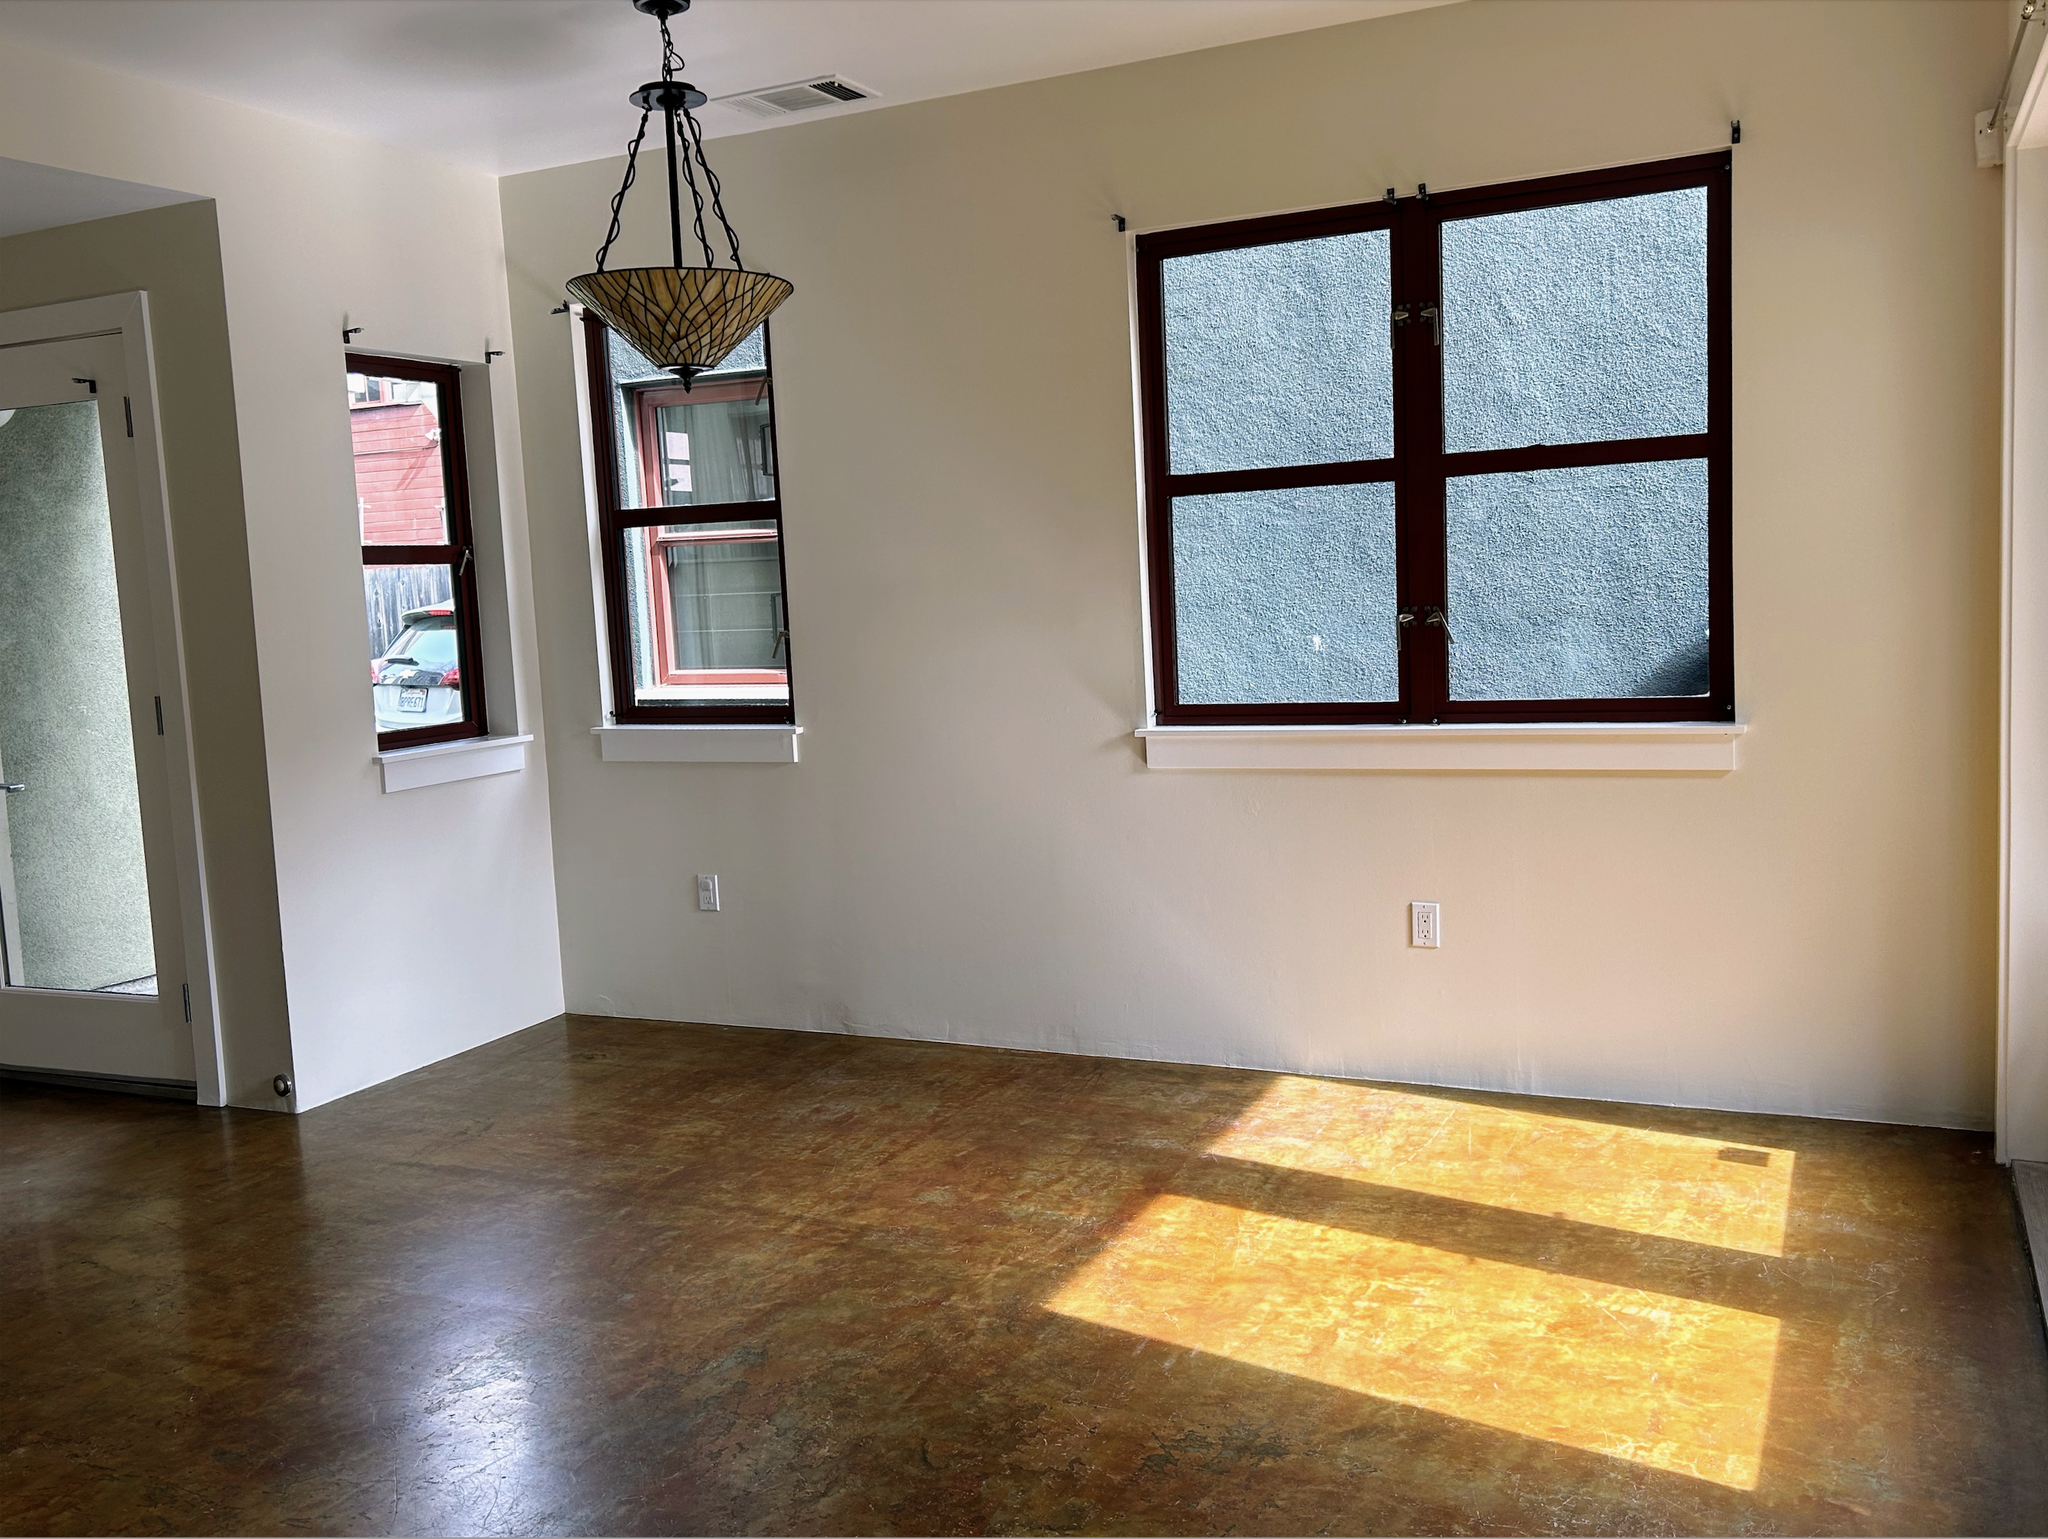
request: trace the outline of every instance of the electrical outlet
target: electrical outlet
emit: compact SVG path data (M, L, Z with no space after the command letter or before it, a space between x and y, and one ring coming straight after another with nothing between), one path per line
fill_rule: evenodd
M697 885L698 904L700 911L715 912L720 910L719 879L716 874L699 874L696 879Z
M1438 948L1441 944L1441 920L1439 903L1432 901L1418 901L1410 903L1411 937L1411 946L1426 948Z

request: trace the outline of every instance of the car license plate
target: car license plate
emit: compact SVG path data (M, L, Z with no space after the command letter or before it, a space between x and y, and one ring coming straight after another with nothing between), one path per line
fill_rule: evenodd
M402 688L399 692L399 710L424 713L427 708L428 692L426 688Z

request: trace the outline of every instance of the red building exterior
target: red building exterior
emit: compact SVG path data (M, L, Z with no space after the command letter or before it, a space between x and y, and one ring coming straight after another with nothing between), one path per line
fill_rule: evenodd
M363 545L440 545L447 539L440 425L431 407L425 403L360 402L351 404L351 428Z

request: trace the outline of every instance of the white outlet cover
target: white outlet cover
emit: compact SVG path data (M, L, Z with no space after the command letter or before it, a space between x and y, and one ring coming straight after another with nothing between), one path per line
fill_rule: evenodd
M697 879L698 904L700 911L716 912L720 909L719 880L716 874L698 874Z
M1425 948L1440 948L1442 939L1440 905L1434 901L1417 901L1410 904L1411 946Z

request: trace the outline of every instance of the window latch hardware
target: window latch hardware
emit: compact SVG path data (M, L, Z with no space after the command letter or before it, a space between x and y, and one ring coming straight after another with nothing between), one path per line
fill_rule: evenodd
M1433 341L1437 347L1441 347L1442 341L1440 308L1435 305L1423 306L1419 313L1430 321L1432 329Z
M458 578L464 574L472 563L472 551L470 547L465 547L455 574Z
M0 782L0 793L11 794L24 792L28 789L25 783L16 782Z
M1417 617L1416 612L1412 607L1399 610L1396 617L1397 631L1397 647L1405 643L1408 630L1415 622Z
M1391 346L1393 345L1397 328L1412 319L1409 305L1394 305L1391 312L1389 333Z
M1454 639L1444 610L1436 606L1426 606L1423 613L1423 623L1442 628L1447 645L1454 644Z

